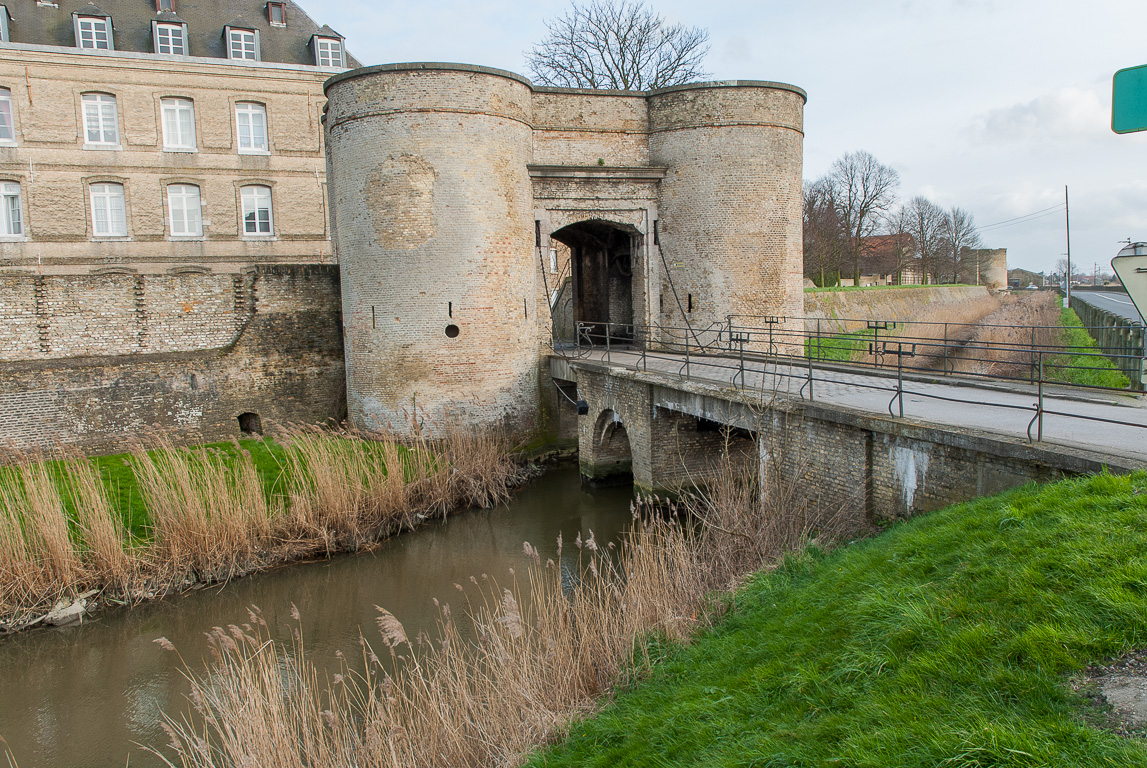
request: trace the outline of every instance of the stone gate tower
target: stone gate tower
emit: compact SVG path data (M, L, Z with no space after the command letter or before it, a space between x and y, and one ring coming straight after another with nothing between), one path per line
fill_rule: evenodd
M350 71L327 80L326 138L333 238L341 266L349 416L357 427L405 431L415 426L433 433L452 423L467 426L502 422L526 432L535 424L544 383L538 369L555 329L583 323L624 335L639 326L652 340L678 338L682 328L712 328L731 313L799 317L802 297L801 202L804 91L791 85L753 81L700 83L646 92L541 88L510 72L460 64L392 64Z

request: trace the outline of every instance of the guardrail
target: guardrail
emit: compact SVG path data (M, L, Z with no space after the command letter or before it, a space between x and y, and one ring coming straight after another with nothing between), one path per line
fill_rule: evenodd
M1147 329L1142 325L1093 305L1078 296L1074 287L1069 307L1074 310L1106 356L1110 358L1131 381L1133 388L1142 391L1147 383L1147 360L1144 356L1147 351Z
M633 367L646 371L652 360L670 361L681 377L692 378L695 370L727 380L734 388L747 389L747 373L800 380L799 397L814 402L817 381L838 384L830 372L861 372L874 369L880 375L848 381L848 386L891 393L888 414L903 418L905 394L952 402L1025 411L1033 414L1026 431L1029 441L1042 441L1045 414L1147 429L1147 421L1140 423L1047 409L1044 388L1052 383L1082 389L1129 392L1129 388L1063 381L1068 372L1113 372L1107 355L1088 347L1059 344L1054 337L1059 326L975 326L1007 328L1013 340L1017 332L1025 337L1025 342L964 339L967 323L895 323L868 320L848 341L849 359L843 360L825 352L849 334L826 334L817 318L728 316L727 321L700 328L676 326L577 322L576 339L555 342L555 352L581 358L597 352L612 364L614 351L636 354ZM929 380L951 377L975 380L1018 381L1034 385L1036 401L1030 406L983 399L989 390L980 390L977 398L955 397L906 387L905 382L919 379L924 372ZM997 376L975 370L958 370L970 362L973 368L990 363L998 369ZM1143 355L1125 355L1143 364ZM761 320L757 325L744 320ZM863 347L852 343L864 340Z

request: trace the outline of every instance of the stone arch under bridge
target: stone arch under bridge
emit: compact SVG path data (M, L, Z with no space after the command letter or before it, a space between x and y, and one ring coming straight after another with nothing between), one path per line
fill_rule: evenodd
M644 491L676 491L707 482L722 455L729 455L740 461L759 462L759 452L756 434L749 430L729 425L716 414L710 419L660 405L655 398L654 385L636 380L583 369L578 372L577 391L589 404L589 413L578 418L579 463L582 475L591 482L617 481L631 474L634 485ZM623 448L628 448L629 462L625 467Z

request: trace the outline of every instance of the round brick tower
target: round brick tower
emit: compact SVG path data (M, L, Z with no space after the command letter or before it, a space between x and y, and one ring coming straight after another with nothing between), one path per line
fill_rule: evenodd
M349 420L360 428L437 435L450 426L468 427L500 423L527 430L537 414L539 324L532 314L537 293L531 186L525 169L531 158L531 88L519 75L483 67L449 64L400 64L362 68L330 78L325 87L329 105L325 119L333 237L341 268Z
M803 314L802 265L802 176L804 91L791 85L754 81L721 81L664 88L648 94L651 163L669 168L661 184L659 241L683 308L678 308L665 281L662 321L671 326L683 325L682 310L694 329L725 321L726 314L798 317ZM760 320L743 320L744 325L763 324Z

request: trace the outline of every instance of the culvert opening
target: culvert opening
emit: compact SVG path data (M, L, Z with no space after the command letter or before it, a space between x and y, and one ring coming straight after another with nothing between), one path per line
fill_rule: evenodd
M448 324L445 329L445 335L449 338L455 338L459 336L460 330L458 326L454 324Z
M237 418L241 432L247 435L262 435L263 431L259 414L251 412L247 412L239 415Z

